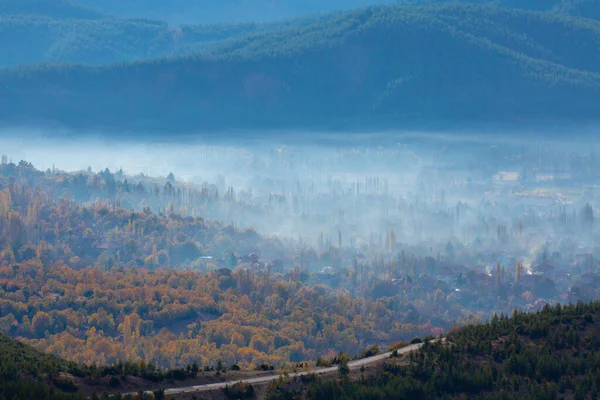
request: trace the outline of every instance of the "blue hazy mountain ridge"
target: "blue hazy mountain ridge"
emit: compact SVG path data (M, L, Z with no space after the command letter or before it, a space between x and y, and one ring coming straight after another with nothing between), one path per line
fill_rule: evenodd
M600 99L600 22L548 13L465 4L419 7L375 6L338 14L330 18L216 42L208 50L185 55L104 66L45 64L22 66L0 70L0 117L5 124L38 124L50 122L64 126L95 128L144 128L182 130L210 128L275 127L295 128L324 126L333 121L351 120L366 125L385 122L395 126L418 120L502 121L528 119L538 120L557 119L579 121L595 117Z
M2 50L0 66L12 66L20 64L42 62L75 62L97 64L115 63L170 54L173 49L173 39L165 24L146 21L124 21L116 19L89 19L59 20L46 17L0 17L0 24L3 28L0 32L0 46Z
M257 23L253 22L201 25L184 25L174 29L165 22L146 19L124 19L112 17L88 7L63 0L0 0L0 66L13 66L21 64L41 62L66 62L96 64L110 64L150 58L162 57L203 50L215 42L267 31L294 26L300 26L328 18L335 14L309 16L266 23Z
M151 18L165 20L172 24L201 24L231 22L267 21L297 17L302 15L340 10L346 10L379 4L395 3L391 0L251 0L227 0L219 1L197 0L149 0L137 1L105 0L77 0L83 5L94 7L98 9L116 16L126 17Z
M80 4L70 0L0 0L0 47L3 51L0 57L0 66L13 66L21 64L41 62L66 62L96 64L107 64L170 56L209 50L220 45L219 41L238 39L250 35L326 21L340 13L319 13L269 22L234 22L237 11L233 10L227 14L230 18L229 22L220 23L183 25L173 28L167 22L145 18L127 19L112 16L93 7L107 6L110 10L111 2ZM497 1L479 0L484 4L497 4L509 7L531 8L576 15L597 16L600 2L592 2L587 0L541 1L532 0L519 2L509 0ZM333 0L320 3L303 3L305 7L291 7L299 13L340 8L369 3L374 0L358 0L343 4ZM184 8L193 5L187 1L165 2L147 2L148 7L135 8L141 13L163 7ZM204 5L204 9L234 6L243 9L246 3L215 2L212 6ZM446 3L440 0L404 0L402 4ZM124 10L137 2L118 2ZM164 18L169 14L166 10L159 18ZM201 3L193 3L197 8ZM201 22L207 18L198 18ZM268 9L264 15L269 15Z
M59 20L79 18L84 19L98 19L106 17L104 13L97 9L67 0L0 0L0 16L4 17L29 16L46 17Z
M263 21L294 17L304 14L326 12L336 10L345 10L378 4L421 5L456 2L456 0L251 0L223 0L218 2L207 0L133 0L129 1L115 0L76 0L81 4L93 7L118 16L152 18L164 20L174 24L187 23L199 23L257 21ZM600 18L600 3L596 0L468 0L459 2L493 5L512 8L557 12L589 18Z

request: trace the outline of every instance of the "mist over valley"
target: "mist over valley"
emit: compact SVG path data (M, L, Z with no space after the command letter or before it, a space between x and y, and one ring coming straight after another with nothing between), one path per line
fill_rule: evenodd
M600 3L592 0L396 1L226 1L0 0L0 399L237 399L298 400L477 399L594 400L600 394L600 302L599 155L597 145L600 97Z

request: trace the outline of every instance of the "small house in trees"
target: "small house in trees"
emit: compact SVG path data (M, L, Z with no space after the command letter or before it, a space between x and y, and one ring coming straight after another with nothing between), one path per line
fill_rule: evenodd
M528 312L540 311L549 303L542 299L539 299L535 301L526 305L525 308Z
M260 258L257 254L253 253L249 253L249 254L239 257L239 262L243 265L247 267L252 265L256 263L260 263Z
M334 275L336 271L335 270L334 268L330 266L327 266L323 268L320 273L322 274L329 275Z
M413 282L412 278L408 275L403 275L405 276L400 276L402 277L392 279L392 283L396 286L408 286L413 284Z
M334 268L330 266L326 266L319 272L314 275L314 283L324 284L332 287L338 285L339 281L338 271Z
M544 262L536 266L534 270L539 273L543 274L544 276L551 277L555 276L556 270L556 268L551 264L547 262Z
M98 249L106 251L110 254L113 254L116 250L120 248L121 247L117 244L113 242L107 242L97 246Z

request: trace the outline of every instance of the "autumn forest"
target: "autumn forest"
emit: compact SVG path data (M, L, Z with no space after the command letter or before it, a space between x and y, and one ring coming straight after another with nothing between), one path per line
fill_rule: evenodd
M344 292L333 292L325 286L303 284L306 279L299 268L277 272L277 262L258 271L241 267L234 253L230 253L225 266L218 268L202 255L249 246L257 251L263 248L282 251L281 241L262 237L252 230L241 230L197 217L182 217L169 211L156 215L148 209L138 212L129 211L107 202L97 201L90 205L79 205L66 195L58 195L59 189L79 185L81 177L58 173L49 175L37 171L28 163L2 165L3 180L1 220L2 244L0 275L0 329L37 348L80 363L104 365L126 360L151 362L162 368L182 367L188 364L215 365L220 360L227 365L236 364L248 368L264 363L278 365L315 359L319 356L340 351L357 354L373 341L390 343L435 332L431 322L418 317L405 318L408 311L397 302L357 299ZM110 190L110 184L93 174L83 184L94 190ZM176 268L186 260L197 261L197 268ZM357 278L352 273L342 279L357 286Z

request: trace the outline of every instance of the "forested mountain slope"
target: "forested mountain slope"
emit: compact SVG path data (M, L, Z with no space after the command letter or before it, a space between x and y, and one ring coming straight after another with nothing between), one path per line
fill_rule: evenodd
M0 15L4 17L27 16L47 17L58 20L71 19L99 19L107 16L97 9L73 2L69 0L0 0Z
M69 368L69 363L56 357L39 352L31 347L23 344L0 333L0 399L70 399L83 398L85 397L67 393L76 390L69 384L70 381L60 378L60 374L66 372Z
M70 62L96 64L110 64L150 58L162 57L207 50L214 42L294 27L300 27L334 18L338 13L307 14L303 11L293 18L268 22L259 22L269 18L250 17L251 14L245 13L246 22L236 22L235 12L228 13L220 19L201 18L180 26L169 25L168 13L143 13L149 8L141 7L141 19L123 19L123 13L112 15L87 5L65 0L0 0L0 46L4 51L0 59L0 66L10 66L27 63L44 62ZM539 4L481 1L482 5L496 4L510 8L533 8L561 14L594 18L598 16L598 3L581 0ZM369 3L362 0L354 4L338 4L334 2L324 8L308 6L307 12L313 9L348 8ZM422 0L401 3L408 7L446 2ZM129 7L130 2L119 2L120 9ZM162 2L160 7L176 7L169 2ZM244 4L230 3L231 7L244 8ZM228 7L226 3L219 3L219 7ZM181 2L184 11L187 3ZM190 7L199 7L194 2ZM273 7L271 2L264 7Z
M390 121L396 125L414 120L468 120L491 121L527 118L534 120L594 118L600 101L600 23L552 14L472 5L444 5L425 7L371 7L342 14L332 19L227 41L200 54L104 67L45 65L0 70L0 116L5 124L53 122L72 126L183 129L278 126L283 127L305 127L352 118L363 123Z
M465 3L482 4L506 8L517 9L543 11L586 18L599 19L600 4L594 0L458 0L459 3ZM451 3L458 2L455 0L402 0L398 3L405 5L423 5L428 4Z
M257 23L253 22L200 25L186 25L175 28L170 27L166 22L143 19L122 19L103 14L96 10L63 0L0 0L0 48L4 49L0 57L0 66L12 66L21 64L43 62L69 62L93 64L111 64L143 59L161 57L203 50L211 43L248 35L301 26L331 18L333 14L318 15L266 23Z
M581 303L563 306L547 306L536 314L515 313L511 318L503 316L494 318L487 324L462 328L449 334L445 342L425 343L418 352L411 354L408 364L391 360L378 373L353 381L346 379L324 381L317 379L305 388L303 399L337 399L341 400L360 399L484 399L572 399L581 400L598 398L600 387L600 341L598 337L600 313L600 301L587 304ZM272 385L271 392L266 398L270 400L283 399L299 389L291 383L281 381Z
M284 18L291 18L308 14L350 9L377 4L395 3L394 1L386 0L381 1L373 0L329 0L325 1L311 0L244 1L228 0L216 2L204 0L197 1L191 0L174 0L170 1L160 0L139 1L101 0L77 0L80 4L93 7L116 16L152 18L166 20L173 25L224 22L271 21Z
M111 63L169 54L174 47L174 38L166 23L146 20L123 20L110 17L94 9L66 0L0 0L0 47L3 51L0 57L0 66L9 66L34 62L57 61L95 63Z
M189 365L183 368L167 370L156 368L152 363L118 362L106 367L95 364L85 365L66 361L58 357L41 352L28 345L0 333L0 398L4 400L20 400L24 399L47 400L120 399L132 400L137 399L150 398L130 395L120 396L120 391L135 392L140 388L146 389L160 385L176 384L176 381L186 381L191 382L198 377L202 381L215 380L213 376L204 375L197 364ZM153 399L165 399L164 391L160 389L153 390ZM109 397L108 392L117 394Z
M292 253L279 238L262 236L252 229L239 229L197 217L183 217L173 212L154 214L148 207L137 213L120 207L133 192L149 199L160 197L170 201L182 195L180 187L135 184L119 180L109 172L96 175L43 173L24 163L0 165L0 330L43 350L80 363L106 365L128 361L151 363L161 368L187 367L195 362L204 367L237 364L243 368L264 363L276 365L312 360L331 351L344 351L355 355L374 342L390 343L440 331L440 326L450 327L459 318L464 317L461 306L444 313L418 311L412 304L393 309L378 299L384 294L378 279L372 279L368 301L337 292L323 285L309 283L310 275L293 266ZM94 201L91 205L78 205L68 193L80 198L86 192L94 198L103 198L106 193L118 193L121 200ZM187 192L199 206L212 200L208 190L194 193ZM331 263L331 251L315 254L317 264ZM248 254L260 254L260 259L248 267ZM339 281L352 286L350 275L342 274Z
M171 1L161 0L137 0L131 1L109 0L77 0L79 3L93 7L118 16L154 18L168 21L173 24L186 23L202 23L248 21L263 21L293 17L305 14L324 12L335 10L344 10L378 4L423 5L455 2L456 0L329 0L322 1L314 0L282 0L272 1L266 0L244 1L227 0L216 2L205 0L175 0ZM588 18L598 18L600 9L598 2L594 0L462 0L461 3L471 3L492 5L513 8L546 11L562 13L567 15L582 16Z
M593 0L563 0L562 2L555 6L555 10L560 13L563 13L569 15L600 20L600 2Z
M0 65L5 66L42 62L75 62L97 64L115 63L159 56L171 53L175 47L174 36L165 23L149 21L133 21L113 19L75 19L61 20L40 16L22 16L16 17L0 16L0 46L3 50Z

